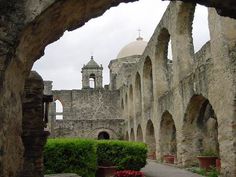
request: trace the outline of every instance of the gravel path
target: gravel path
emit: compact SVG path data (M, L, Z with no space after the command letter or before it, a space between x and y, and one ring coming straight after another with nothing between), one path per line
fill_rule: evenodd
M203 177L203 176L193 173L190 172L183 169L176 168L171 166L160 164L157 163L153 161L148 161L148 164L140 171L143 171L145 175L145 177Z

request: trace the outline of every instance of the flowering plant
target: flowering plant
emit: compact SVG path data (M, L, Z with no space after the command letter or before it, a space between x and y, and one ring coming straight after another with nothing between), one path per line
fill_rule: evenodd
M144 176L143 172L131 170L125 170L121 171L118 171L116 172L114 177L144 177Z

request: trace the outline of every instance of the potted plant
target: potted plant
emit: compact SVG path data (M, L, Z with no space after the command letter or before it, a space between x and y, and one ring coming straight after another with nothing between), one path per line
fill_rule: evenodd
M165 163L174 164L175 156L176 155L167 154L163 156L163 158Z
M104 159L101 161L99 161L98 166L98 168L96 172L96 177L113 177L116 172L116 167L110 160Z
M216 160L218 157L215 151L211 150L207 150L207 151L202 152L200 156L197 156L198 160L199 160L199 164L200 168L207 169L205 170L210 170L212 166L213 167L216 167Z

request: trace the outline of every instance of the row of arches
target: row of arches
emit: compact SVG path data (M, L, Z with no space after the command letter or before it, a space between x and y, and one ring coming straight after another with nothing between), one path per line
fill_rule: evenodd
M158 125L151 120L146 121L146 124L138 124L136 130L132 128L126 132L126 136L125 139L131 141L145 142L148 146L148 158L157 158L163 161L163 156L170 154L176 156L176 163L181 163L184 165L195 165L197 162L196 156L204 152L209 151L215 152L219 157L220 155L218 137L218 126L217 117L208 99L201 95L194 95L190 100L183 118L183 122L182 127L180 126L177 127L175 122L177 118L174 118L172 114L168 111L165 111L162 115ZM182 154L184 150L185 155L183 157Z

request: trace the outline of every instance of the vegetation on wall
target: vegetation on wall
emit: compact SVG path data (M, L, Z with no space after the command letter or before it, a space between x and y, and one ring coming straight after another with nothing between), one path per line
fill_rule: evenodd
M44 149L44 156L45 174L62 173L75 173L81 176L86 177L94 177L98 166L111 166L109 165L117 166L117 169L124 170L140 170L146 163L147 152L147 148L144 143L121 141L105 140L101 141L80 139L75 139L70 138L66 139L49 139Z

